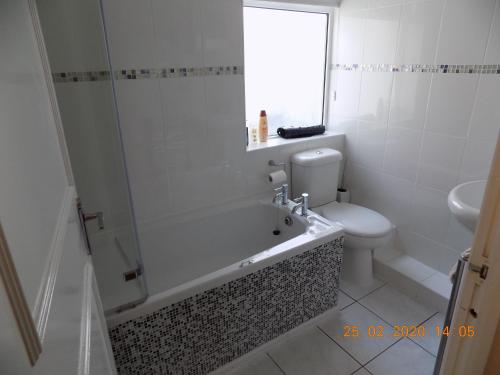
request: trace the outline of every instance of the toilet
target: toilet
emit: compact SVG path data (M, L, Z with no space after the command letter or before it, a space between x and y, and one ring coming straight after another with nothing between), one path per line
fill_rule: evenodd
M342 278L361 286L368 286L373 283L372 254L374 249L383 247L390 241L392 234L392 225L386 217L370 209L350 203L340 203L336 201L337 191L342 155L339 151L328 148L318 148L294 154L291 159L292 169L292 197L298 197L305 192L309 193L309 208L326 219L343 227L345 233L344 252L342 268Z

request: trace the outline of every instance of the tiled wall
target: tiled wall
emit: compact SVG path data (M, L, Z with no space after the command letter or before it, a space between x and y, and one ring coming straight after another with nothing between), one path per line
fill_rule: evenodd
M241 0L103 0L104 13L110 46L111 59L114 70L148 69L156 73L168 68L185 69L195 68L201 70L210 67L236 67L235 74L211 74L167 76L153 74L135 79L119 79L116 83L117 100L134 205L139 229L139 237L146 266L146 278L148 262L155 262L155 252L168 251L168 247L161 238L156 238L148 228L161 225L163 219L170 220L180 215L233 200L271 191L266 174L276 169L268 167L267 160L287 161L291 153L309 148L330 146L342 149L343 137L250 152L246 151L243 65L243 14ZM149 286L151 291L156 291L154 284Z
M395 245L417 259L442 272L447 272L459 253L471 244L472 236L450 215L446 201L448 192L460 182L486 178L500 126L500 75L498 71L500 62L500 0L427 0L415 1L393 0L345 0L341 4L334 64L336 100L331 102L330 128L345 132L348 163L345 183L352 191L353 202L378 210L397 225L398 236ZM453 64L472 65L456 73ZM406 69L404 65L416 66L420 69ZM476 65L495 65L487 67Z

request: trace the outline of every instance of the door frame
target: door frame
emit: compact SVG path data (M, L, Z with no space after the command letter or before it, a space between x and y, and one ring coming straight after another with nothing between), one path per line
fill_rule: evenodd
M479 219L474 238L471 255L465 267L459 290L457 302L454 311L448 339L441 368L440 375L455 375L482 374L486 366L495 335L500 316L500 301L498 297L500 282L500 135L499 133L481 208ZM459 337L458 331L461 326L473 326L476 333L472 336ZM482 275L477 271L483 268L487 273Z

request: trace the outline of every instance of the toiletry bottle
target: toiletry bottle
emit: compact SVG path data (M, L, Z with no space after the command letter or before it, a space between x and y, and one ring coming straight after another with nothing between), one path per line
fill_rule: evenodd
M258 142L258 129L256 127L252 127L251 130L251 138L253 144L254 142L254 144Z
M265 110L261 110L259 120L259 130L258 128L259 134L259 141L262 142L266 142L268 137L268 129L267 116Z

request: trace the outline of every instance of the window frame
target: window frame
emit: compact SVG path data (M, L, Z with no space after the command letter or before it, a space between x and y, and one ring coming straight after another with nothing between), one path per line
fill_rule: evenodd
M243 0L242 12L244 7L250 7L275 10L293 11L311 13L319 13L327 15L327 30L325 52L323 94L322 113L322 125L326 127L328 122L331 79L331 67L333 55L334 27L335 8L332 7L305 2L296 2L292 0L274 1L264 0ZM278 137L278 134L268 135L268 138L273 138Z

